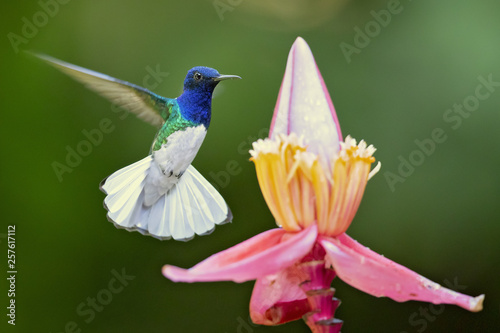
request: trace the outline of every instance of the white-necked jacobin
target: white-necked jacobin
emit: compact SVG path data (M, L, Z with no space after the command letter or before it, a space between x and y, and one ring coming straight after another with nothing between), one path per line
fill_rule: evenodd
M193 238L194 234L203 235L211 233L217 225L232 221L232 215L230 209L216 189L191 165L204 139L211 120L211 106L212 94L219 81L241 77L234 75L222 75L215 69L199 66L189 70L185 79L183 93L177 98L168 98L160 96L142 87L41 54L35 55L96 92L110 100L115 104L135 114L141 119L159 128L148 156L141 160L117 171L102 181L99 188L107 195L103 204L108 211L107 217L116 227L149 235L162 240L172 238L186 241Z

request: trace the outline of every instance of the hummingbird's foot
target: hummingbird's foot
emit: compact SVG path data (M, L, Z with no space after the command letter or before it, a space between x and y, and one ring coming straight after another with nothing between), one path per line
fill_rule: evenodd
M170 177L174 176L179 179L180 179L180 178L183 174L185 172L181 172L175 175L174 174L173 170L168 171L167 170L163 171L163 173L166 177L168 173L168 177Z
M172 177L173 173L173 170L167 171L169 170L163 170L163 173L166 177L168 173L168 177Z

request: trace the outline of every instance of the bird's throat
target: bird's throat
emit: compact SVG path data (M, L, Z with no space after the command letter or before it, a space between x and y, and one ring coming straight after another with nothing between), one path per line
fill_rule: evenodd
M212 92L202 92L189 90L185 90L182 95L177 98L177 101L179 105L181 114L185 119L193 122L197 124L203 124L207 128L209 127L211 116L211 106Z

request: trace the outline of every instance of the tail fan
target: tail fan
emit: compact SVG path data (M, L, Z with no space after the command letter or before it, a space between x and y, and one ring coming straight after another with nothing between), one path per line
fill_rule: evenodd
M118 228L122 228L131 231L136 231L163 240L173 238L177 240L187 241L193 238L195 234L200 235L210 234L217 225L232 221L232 213L222 197L217 191L191 164L181 178L178 183L151 205L144 204L146 180L154 159L150 156L117 171L101 182L101 190L107 195L103 203L108 212L107 217Z

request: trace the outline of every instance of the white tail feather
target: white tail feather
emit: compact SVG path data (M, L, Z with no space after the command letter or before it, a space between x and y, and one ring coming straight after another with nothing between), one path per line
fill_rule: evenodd
M129 231L137 231L143 234L150 235L161 240L173 238L177 240L191 240L195 234L202 235L211 233L216 225L232 221L232 214L223 198L215 189L194 167L190 165L176 184L169 191L162 195L151 205L145 205L144 201L147 194L145 190L147 176L152 170L153 159L151 155L114 173L102 182L101 189L107 195L104 201L105 206L108 211L108 219L114 223L117 228L123 228Z

